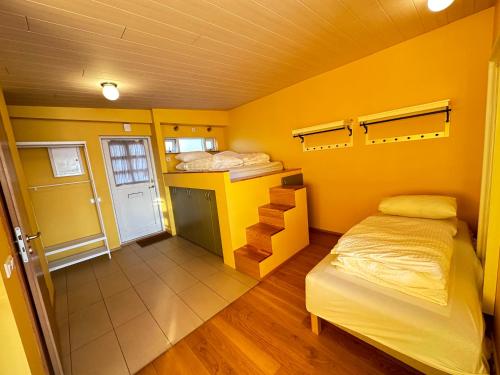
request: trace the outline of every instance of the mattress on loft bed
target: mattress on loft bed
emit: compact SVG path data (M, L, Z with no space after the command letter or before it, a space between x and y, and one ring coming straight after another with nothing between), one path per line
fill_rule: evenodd
M449 297L448 304L444 306L402 293L396 290L386 288L341 271L330 264L337 254L328 254L306 277L306 306L308 311L374 344L381 344L381 349L388 348L388 352L394 355L401 354L427 366L452 374L487 374L487 367L483 352L484 326L479 292L482 278L481 267L474 251L467 225L460 221L458 227L458 232L454 239L454 249L450 274Z
M230 176L230 180L254 177L269 173L283 170L283 166L282 162L278 161L270 162L249 165L243 166L229 169Z

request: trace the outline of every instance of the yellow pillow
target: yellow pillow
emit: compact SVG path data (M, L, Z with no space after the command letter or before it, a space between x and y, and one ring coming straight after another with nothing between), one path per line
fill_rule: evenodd
M391 215L432 219L444 219L456 217L457 205L456 198L447 196L429 195L404 195L385 198L381 201L378 208L382 213Z

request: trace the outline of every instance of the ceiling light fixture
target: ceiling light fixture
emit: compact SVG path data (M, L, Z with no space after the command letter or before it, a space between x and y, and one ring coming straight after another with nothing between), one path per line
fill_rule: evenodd
M428 0L427 4L429 9L433 12L438 12L443 10L449 7L454 1L455 0Z
M102 89L102 93L105 98L109 100L113 101L118 99L120 94L116 83L110 82L103 82L101 83Z

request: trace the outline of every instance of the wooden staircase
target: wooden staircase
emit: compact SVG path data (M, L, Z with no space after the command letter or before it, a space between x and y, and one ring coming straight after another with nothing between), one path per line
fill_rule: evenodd
M262 262L273 254L273 236L285 230L285 212L295 208L295 191L304 187L301 185L286 185L275 187L269 189L270 197L270 204L263 205L258 208L259 218L259 223L246 228L246 234L247 244L235 251L235 261L236 269L257 279L261 279L263 275L261 274L260 263Z

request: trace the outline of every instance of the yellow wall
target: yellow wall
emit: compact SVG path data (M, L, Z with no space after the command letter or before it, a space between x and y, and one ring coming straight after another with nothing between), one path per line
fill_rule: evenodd
M7 374L44 374L44 369L29 311L23 292L22 280L19 271L14 272L11 278L7 279L2 269L0 281L0 338L1 342L0 359L0 374ZM0 206L0 258L3 262L11 252L10 248L11 244L8 223L2 208ZM0 87L0 113L6 132L11 132L10 123L2 91Z
M111 197L106 174L99 136L151 136L151 126L147 123L132 123L132 132L124 132L122 122L105 122L96 120L90 121L80 121L76 116L74 120L63 120L20 118L14 117L22 115L18 107L11 115L16 141L86 141L92 171L97 191L100 198L104 224L110 247L114 249L120 247L120 242L112 205ZM77 213L81 210L87 211L88 203L80 200L78 205L72 205L71 209L75 214L70 224L79 227L88 225L86 216L80 217ZM60 233L62 239L66 237L66 233L63 229Z
M79 147L80 157L84 170L84 174L79 176L54 177L47 148L30 148L18 149L29 189L29 193L38 227L42 234L42 240L45 247L51 246L76 239L97 234L101 232L97 210L95 204L90 203L93 196L92 188L89 182L90 177L86 166L83 146ZM69 252L53 255L49 260L60 258L83 250L79 248ZM72 183L68 185L36 188L38 186L55 185L53 184ZM104 245L102 242L83 248L88 249ZM68 224L76 221L75 225ZM78 185L73 183L80 182Z
M258 207L270 203L269 188L280 185L282 177L300 173L300 169L267 175L252 179L248 179L236 182L231 182L228 172L204 173L164 173L164 181L166 186L183 187L211 190L215 191L224 262L231 267L235 268L234 251L246 244L246 228L259 222ZM289 251L296 250L296 246L303 242L297 241L289 245ZM302 233L296 233L294 237L289 235L287 239L297 240ZM304 223L304 218L299 218L298 223ZM173 215L170 219L175 226ZM172 207L170 199L168 203ZM172 213L171 207L168 212Z
M150 136L152 140L153 150L159 183L161 180L161 170L166 171L166 159L163 138L170 135L168 124L180 124L180 128L191 131L193 126L197 129L196 134L203 132L205 128L200 125L215 125L214 131L207 134L215 134L221 143L225 145L224 132L221 127L227 125L227 112L221 111L185 110L169 110L165 109L139 110L48 107L47 107L10 106L9 111L14 129L16 141L86 141L93 174L98 193L101 198L101 205L105 227L111 249L118 248L120 244L117 228L113 212L111 197L107 181L99 137L106 136ZM74 215L73 224L80 229L89 228L94 223L89 223L89 215L82 216ZM55 235L48 239L49 245L56 241L62 241L74 234L69 230L59 232L59 238L51 231ZM89 207L87 200L83 199L71 206L74 212L83 211L88 211ZM25 168L32 171L35 166L35 161L31 154L23 152ZM132 131L126 133L123 129L123 123L132 123ZM162 205L167 228L169 224L165 203ZM165 199L165 191L164 186L160 182L160 196ZM39 178L30 174L31 182L35 183ZM43 175L50 180L50 169ZM43 164L48 167L45 157ZM46 213L47 218L52 214Z
M286 168L301 167L308 187L311 226L343 233L355 223L375 211L381 198L388 195L408 193L439 193L457 196L459 204L459 215L475 227L477 222L481 176L481 165L487 74L487 64L492 42L493 8L481 12L339 68L312 78L230 111L230 125L228 129L228 147L240 151L268 151L274 159L284 161ZM292 139L291 129L435 101L442 99L452 99L451 136L443 139L365 146L361 128L354 124L354 148L304 153L298 140Z

